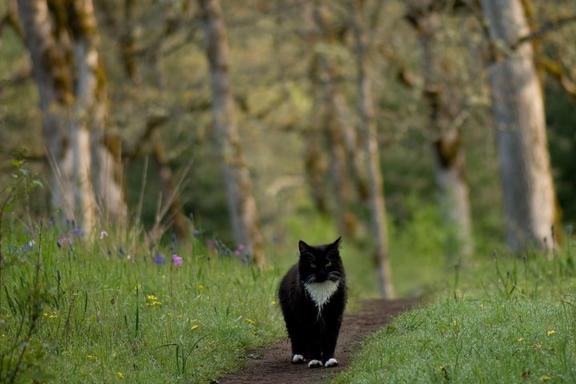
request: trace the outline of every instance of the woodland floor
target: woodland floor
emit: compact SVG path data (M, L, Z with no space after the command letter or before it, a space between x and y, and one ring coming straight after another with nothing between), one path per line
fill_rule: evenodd
M290 363L291 354L288 338L284 341L265 348L247 353L245 366L239 370L212 382L220 384L251 384L266 383L285 384L292 383L303 384L325 382L342 370L346 368L350 361L352 355L358 348L362 340L367 336L390 321L397 315L409 309L418 303L416 299L385 300L378 299L366 301L362 304L361 310L352 314L345 315L342 326L335 355L340 365L333 368L322 368L310 369L304 364L295 365Z

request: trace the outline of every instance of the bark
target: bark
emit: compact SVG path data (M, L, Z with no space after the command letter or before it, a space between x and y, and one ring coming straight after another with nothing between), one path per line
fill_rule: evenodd
M312 127L306 131L304 141L305 148L304 159L305 172L309 187L312 199L316 208L321 214L328 214L327 190L324 176L326 172L327 165L323 156L322 143L319 130Z
M376 246L375 255L375 261L377 265L379 280L379 288L384 298L392 298L395 294L391 276L388 230L387 229L387 216L384 198L383 183L377 135L374 105L368 70L367 52L368 46L366 33L364 29L363 0L355 0L353 7L353 21L356 53L358 101L358 111L360 118L362 140L366 157L366 166L368 170L370 186L369 195L369 208L372 227L372 232Z
M521 44L514 50L508 49L518 42L521 37L528 36L530 32L520 0L481 0L482 9L488 25L490 37L496 50L495 63L489 68L489 75L494 116L497 132L497 138L507 229L507 244L514 250L521 250L534 245L546 248L553 246L554 242L551 229L554 221L555 209L555 193L551 174L546 132L543 97L533 60L533 48L530 43Z
M325 136L330 156L330 180L335 201L334 212L340 232L346 235L354 235L358 226L358 219L351 207L354 199L354 191L353 184L355 172L355 151L349 149L354 139L354 133L345 120L345 101L338 83L339 71L334 57L329 51L339 48L334 46L340 44L340 31L327 7L315 1L312 11L312 15L318 43L316 47L311 70L314 87L317 91L316 100L320 117L319 125Z
M122 35L120 43L121 58L125 72L132 83L138 83L140 79L137 65L136 56L137 51L136 44L136 35L134 25L134 12L135 0L124 0L124 4L123 8L124 14L124 18Z
M407 16L416 30L421 44L424 79L424 98L428 105L430 134L435 138L432 143L432 147L435 157L435 173L437 184L439 188L440 207L451 234L450 244L455 244L456 255L465 257L471 254L473 247L472 231L468 185L465 178L465 158L460 127L454 121L458 116L457 106L459 98L454 94L455 92L443 77L438 50L437 37L440 26L440 14L429 5L435 0L413 2Z
M70 28L73 43L76 80L76 105L77 113L82 124L88 125L91 133L92 177L96 198L103 217L117 224L124 224L127 218L127 209L124 196L120 141L119 137L108 130L106 126L107 106L106 81L103 67L100 61L97 48L98 42L97 28L92 0L74 0L69 4Z
M18 0L18 6L27 45L32 62L33 70L39 93L43 122L43 132L52 168L50 184L54 208L61 209L66 218L74 221L88 231L94 226L96 215L96 204L90 177L91 162L90 153L90 133L74 109L73 75L70 70L69 42L61 32L51 18L46 0Z
M219 0L198 0L201 9L206 43L207 57L210 69L211 84L213 100L212 107L213 123L221 154L223 173L227 191L229 211L234 238L237 244L245 246L257 266L262 267L266 265L262 236L260 230L256 202L253 194L250 173L244 158L239 135L239 130L235 117L234 102L229 75L229 51L226 32Z

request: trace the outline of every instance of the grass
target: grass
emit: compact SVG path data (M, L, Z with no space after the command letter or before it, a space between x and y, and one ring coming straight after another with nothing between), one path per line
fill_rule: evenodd
M184 258L183 266L175 267L169 260L163 265L157 265L147 255L127 254L108 237L92 241L76 238L58 248L58 230L43 230L37 234L34 246L26 246L30 238L9 234L6 242L20 247L7 247L1 273L0 314L0 382L65 382L69 383L136 382L207 382L219 373L237 366L242 351L268 342L283 335L282 323L275 299L275 288L280 273L273 269L264 273L241 264L231 257L209 257L209 252L198 242L178 251Z
M368 339L348 370L335 379L333 383L463 383L576 382L576 282L573 257L568 244L567 250L548 263L541 255L533 255L528 260L501 256L482 262L448 283L446 291L432 304L404 314Z

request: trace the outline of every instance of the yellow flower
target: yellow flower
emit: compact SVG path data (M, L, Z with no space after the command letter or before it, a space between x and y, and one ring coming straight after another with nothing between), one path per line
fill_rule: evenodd
M521 337L517 339L518 342L522 342L525 340L523 339L525 338Z
M125 377L123 373L119 371L117 372L116 373L116 377L121 380L123 380Z
M556 334L556 331L554 330L548 330L547 332L547 336L552 336Z
M544 375L539 378L540 383L541 382L547 382L551 380L552 379L551 377L547 375Z
M201 284L198 284L197 287L198 290L203 290L204 288L205 287Z
M255 325L257 323L254 320L247 318L246 317L245 322L251 325Z
M57 318L58 316L56 312L44 312L43 315L44 318L51 319Z
M161 305L162 304L159 300L155 295L147 295L146 298L146 305L151 306Z
M87 357L86 358L89 360L93 361L97 360L96 356L89 354L85 356Z
M191 330L193 331L199 328L199 325L198 324L194 324L191 326Z
M277 301L276 300L272 300L271 304L274 305L278 304L277 303Z

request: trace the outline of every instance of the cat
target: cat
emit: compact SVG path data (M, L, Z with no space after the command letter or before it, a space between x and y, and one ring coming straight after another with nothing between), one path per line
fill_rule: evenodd
M292 351L291 361L295 364L308 362L308 367L313 368L338 366L338 361L333 357L347 299L347 292L344 269L339 253L340 237L335 241L325 245L311 246L300 240L299 245L299 261L286 274L281 281L278 293L279 300L291 343Z

